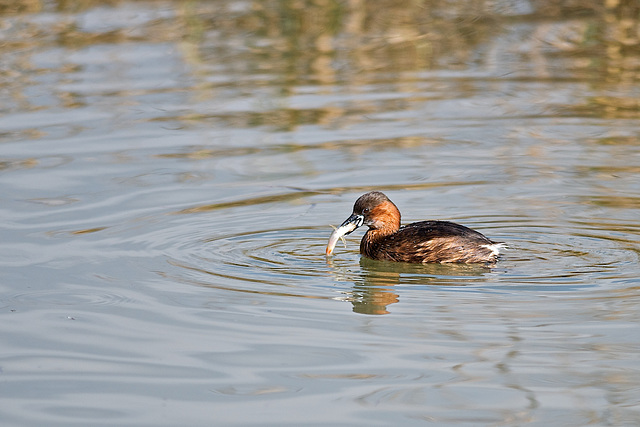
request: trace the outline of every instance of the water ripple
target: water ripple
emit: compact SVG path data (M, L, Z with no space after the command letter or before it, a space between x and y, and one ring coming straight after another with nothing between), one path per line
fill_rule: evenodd
M268 229L225 235L192 242L187 256L169 259L170 264L181 268L183 277L188 282L205 286L224 288L247 292L271 293L312 297L320 297L311 288L309 278L327 276L323 251L318 250L326 243L325 233L321 230L310 227L303 228L286 228Z
M67 289L45 290L26 292L15 294L3 299L7 306L57 306L64 307L94 305L121 305L133 301L129 298L122 295L85 288Z
M534 219L507 217L480 218L459 221L480 230L495 240L507 242L509 248L495 266L463 265L417 265L371 261L360 257L357 251L362 232L358 231L348 238L348 248L338 247L334 257L324 258L324 248L331 230L328 226L295 226L235 232L207 238L196 238L197 232L179 243L180 249L173 251L169 263L179 269L169 274L176 279L193 284L242 292L270 293L315 298L336 298L336 290L347 300L362 299L362 287L407 285L476 286L504 289L519 285L525 289L532 290L540 288L562 290L606 285L631 278L627 266L638 261L638 249L633 239L638 228L631 224L591 224L571 223L564 226L543 224Z

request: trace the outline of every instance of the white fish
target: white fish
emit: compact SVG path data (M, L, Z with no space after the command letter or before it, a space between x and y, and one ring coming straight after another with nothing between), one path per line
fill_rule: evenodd
M348 234L352 232L356 229L363 224L364 218L363 216L354 214L345 221L340 227L336 228L334 226L334 230L329 239L326 250L326 255L332 255L333 250L338 240L342 239L346 249L346 243L344 240L343 236Z

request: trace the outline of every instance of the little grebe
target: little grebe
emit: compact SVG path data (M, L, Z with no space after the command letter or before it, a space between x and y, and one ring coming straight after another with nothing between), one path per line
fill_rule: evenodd
M352 215L331 234L325 253L331 255L338 239L352 232L362 224L369 227L360 244L360 253L366 257L376 260L382 260L421 263L437 262L442 263L492 263L497 260L500 248L504 248L504 244L492 241L479 232L455 223L444 221L422 221L400 227L401 214L395 204L389 200L384 193L373 191L363 195L355 202Z

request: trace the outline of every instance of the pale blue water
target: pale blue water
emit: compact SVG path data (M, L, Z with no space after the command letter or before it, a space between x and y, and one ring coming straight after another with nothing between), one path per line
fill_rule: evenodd
M611 10L596 14L577 10L561 18L543 2L478 3L479 11L436 4L383 6L337 3L333 6L251 2L171 2L123 1L112 5L20 2L0 14L2 97L0 124L0 422L6 426L317 425L449 425L456 426L571 425L634 426L640 424L640 267L640 174L638 52L605 35L626 24ZM510 247L496 267L392 264L365 260L358 255L359 229L328 260L323 253L332 227L346 219L357 196L372 189L383 191L399 206L405 223L426 219L449 219L467 225Z

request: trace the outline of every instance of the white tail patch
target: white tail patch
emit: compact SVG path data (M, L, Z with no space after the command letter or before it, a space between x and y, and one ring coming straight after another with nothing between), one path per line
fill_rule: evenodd
M490 250L495 257L499 256L501 248L502 249L508 249L508 246L504 243L497 243L493 244L481 245L481 247L484 247Z

